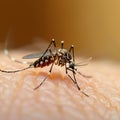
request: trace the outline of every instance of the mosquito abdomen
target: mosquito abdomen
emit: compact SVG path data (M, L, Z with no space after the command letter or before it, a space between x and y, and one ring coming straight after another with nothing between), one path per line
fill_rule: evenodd
M46 66L48 66L55 61L55 56L49 55L45 56L43 56L43 57L37 60L33 63L33 65L36 69L36 67L41 67L42 68Z

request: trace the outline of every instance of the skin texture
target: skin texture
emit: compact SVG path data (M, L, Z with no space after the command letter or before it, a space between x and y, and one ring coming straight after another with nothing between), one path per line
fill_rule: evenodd
M90 96L87 97L81 93L67 76L65 73L65 67L54 66L51 74L42 86L38 90L33 90L47 75L50 67L31 69L22 72L16 73L0 73L0 113L0 119L9 120L49 120L89 120L119 120L120 118L120 65L116 63L107 61L94 61L94 59L91 63L86 66L79 67L78 69L82 74L93 76L90 78L85 78L76 73L76 78L80 87L82 91L83 91ZM14 62L9 59L1 52L0 57L1 55L0 64L0 68L6 70L14 70L23 68L29 65L18 64ZM28 51L22 50L15 50L10 53L19 59L20 57L25 56ZM77 62L81 61L77 56Z

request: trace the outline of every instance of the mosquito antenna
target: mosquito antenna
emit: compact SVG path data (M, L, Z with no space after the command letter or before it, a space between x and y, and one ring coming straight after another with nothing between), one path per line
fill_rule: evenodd
M89 57L87 60L79 63L76 63L75 66L84 66L89 64L89 63L92 59L92 57Z
M26 70L27 69L32 68L32 66L28 66L28 67L21 69L18 70L8 71L0 69L0 72L10 73L14 73Z
M77 64L79 63L75 64L75 66L85 66L89 64L89 63Z

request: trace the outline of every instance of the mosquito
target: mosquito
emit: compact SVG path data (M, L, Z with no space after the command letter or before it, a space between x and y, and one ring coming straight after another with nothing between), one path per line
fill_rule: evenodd
M0 69L1 72L10 73L14 73L26 70L32 68L36 68L40 67L41 68L51 65L50 68L49 73L42 81L38 86L33 89L35 90L37 89L46 81L53 69L53 66L56 65L63 67L64 65L65 69L67 75L72 81L76 86L78 90L82 92L85 96L89 97L89 95L88 95L84 92L83 92L79 86L75 76L76 74L77 73L84 77L88 78L92 76L87 76L83 74L77 70L76 66L83 66L88 64L89 63L82 64L78 63L77 65L75 62L74 49L74 45L70 45L72 46L68 49L70 50L64 49L64 41L61 41L61 48L57 49L56 43L54 39L52 39L47 48L43 54L30 54L23 57L23 59L27 59L38 58L37 60L30 64L29 65L28 67L21 69L12 71L8 71ZM73 75L73 78L69 73L69 71L71 71ZM54 51L52 51L52 46L54 47ZM14 61L19 62L21 61L14 60L16 59L13 59ZM9 54L8 57L9 57L12 59ZM6 53L8 54L7 51Z

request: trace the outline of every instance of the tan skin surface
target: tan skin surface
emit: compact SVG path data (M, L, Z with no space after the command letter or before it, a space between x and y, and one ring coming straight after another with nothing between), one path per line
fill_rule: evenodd
M76 73L76 78L80 87L82 91L83 91L90 96L88 98L80 92L73 83L67 76L65 73L64 67L54 66L52 72L50 76L41 87L36 90L33 90L44 78L48 73L50 67L40 68L33 68L22 72L16 73L0 73L0 119L9 120L54 120L94 120L116 120L120 119L120 65L114 63L101 61L93 61L89 65L80 67L77 69L83 74L92 76L93 77L88 79L83 77ZM23 68L29 65L24 65L10 61L2 52L0 55L1 56L0 63L0 68L6 70L14 70ZM11 52L15 57L19 57L25 55L25 51L16 51Z

